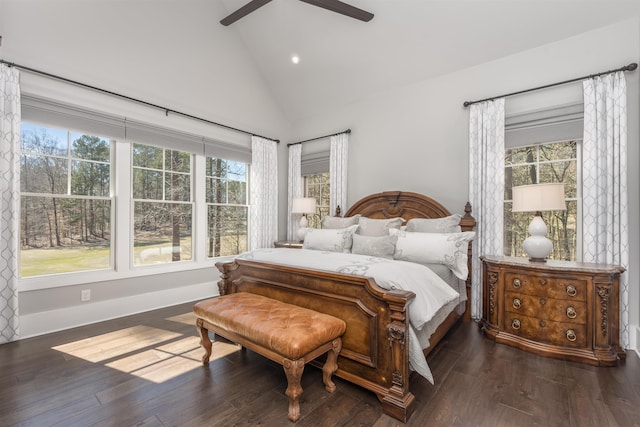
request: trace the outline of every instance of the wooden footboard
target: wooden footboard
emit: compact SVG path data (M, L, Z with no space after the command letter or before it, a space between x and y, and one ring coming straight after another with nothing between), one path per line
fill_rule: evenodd
M347 323L347 329L342 338L343 344L338 363L339 368L335 375L375 392L381 402L385 413L404 422L408 419L414 409L414 396L409 390L408 314L407 309L409 303L415 296L412 292L397 290L389 291L381 288L370 278L237 259L231 262L215 264L222 274L219 284L220 295L238 292L249 292L332 315L342 319Z

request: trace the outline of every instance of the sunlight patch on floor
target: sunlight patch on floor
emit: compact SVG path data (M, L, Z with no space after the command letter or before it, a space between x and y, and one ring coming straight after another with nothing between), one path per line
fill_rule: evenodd
M183 314L170 317L165 320L167 320L176 322L188 325L191 325L195 327L196 319L195 315L193 312L189 312Z
M53 349L65 353L70 356L80 358L92 362L99 362L121 356L140 349L163 343L181 336L181 334L161 329L140 325L84 339L54 347Z
M65 353L66 360L72 357L83 359L95 363L106 362L105 366L157 383L163 382L202 366L201 359L205 351L200 344L200 338L196 336L184 336L183 334L146 326L135 326L57 346L52 349ZM225 342L213 342L211 361L224 357L239 350L240 346ZM170 319L178 318L184 321L188 320L184 314ZM192 319L189 324L196 324ZM175 340L180 337L184 338Z

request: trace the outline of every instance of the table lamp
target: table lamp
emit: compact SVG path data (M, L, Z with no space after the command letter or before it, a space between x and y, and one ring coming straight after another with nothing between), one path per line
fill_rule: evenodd
M520 186L512 188L512 212L536 212L528 228L530 235L523 243L524 251L530 256L529 261L536 262L546 262L546 259L552 251L553 247L552 241L546 237L547 227L543 220L541 211L566 210L566 205L564 195L564 183L546 183L544 184L537 184Z
M298 236L299 240L303 241L308 225L308 220L306 216L308 214L312 214L316 212L316 198L294 198L292 202L292 213L297 214L302 214L298 230Z

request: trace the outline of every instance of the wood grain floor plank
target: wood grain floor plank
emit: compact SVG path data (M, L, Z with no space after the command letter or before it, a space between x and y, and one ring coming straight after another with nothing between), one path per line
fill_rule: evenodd
M426 426L430 427L451 426L570 426L640 426L640 358L630 351L627 360L615 368L601 368L537 356L485 339L475 323L458 323L428 358L436 383L432 384L415 374L410 377L410 387L416 398L416 410L406 425L384 414L376 395L339 378L334 378L338 390L328 394L322 383L321 370L307 366L302 378L301 419L295 425L287 419L286 378L281 366L250 351L241 350L218 337L214 337L214 357L207 367L198 362L204 351L198 347L196 328L190 323L192 303L177 306L6 344L0 346L0 425L93 426L221 426L244 425L287 426Z

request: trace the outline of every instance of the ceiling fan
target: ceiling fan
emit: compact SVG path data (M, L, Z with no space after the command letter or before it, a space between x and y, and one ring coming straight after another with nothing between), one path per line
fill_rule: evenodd
M367 22L371 20L374 16L373 14L345 3L338 0L298 0L300 1L329 10L356 19ZM222 25L227 26L233 23L259 8L270 2L272 0L252 0L220 21Z

